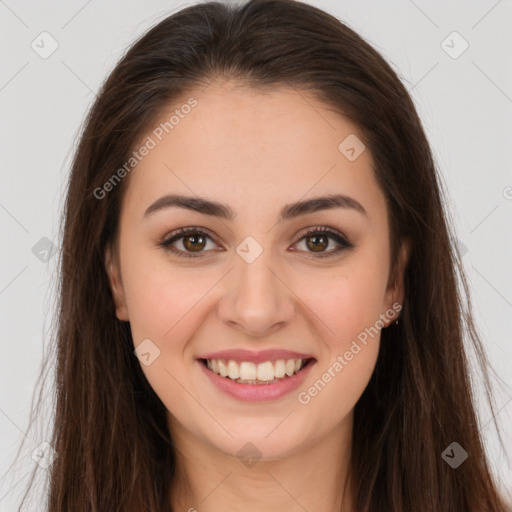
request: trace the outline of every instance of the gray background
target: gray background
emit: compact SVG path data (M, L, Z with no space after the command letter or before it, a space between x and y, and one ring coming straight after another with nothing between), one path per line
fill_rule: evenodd
M52 320L57 259L51 251L60 245L58 223L72 151L83 118L100 85L128 45L144 31L171 12L195 2L157 1L54 1L40 2L0 0L0 131L1 157L0 224L2 239L0 285L1 336L0 365L0 511L11 511L28 472L36 466L30 454L48 435L29 430L30 404ZM512 43L512 0L436 1L403 0L381 1L310 0L312 4L334 14L362 35L390 61L413 95L449 194L449 203L472 292L475 314L491 363L507 387L496 386L496 409L509 459L500 448L488 408L481 407L481 425L496 474L508 488L512 488L512 323L511 221L512 207L511 135L512 131L512 69L510 62ZM16 469L5 474L22 437L28 447ZM43 59L40 53L51 49L51 38L39 35L46 30L59 45L54 53ZM465 40L469 46L460 56Z

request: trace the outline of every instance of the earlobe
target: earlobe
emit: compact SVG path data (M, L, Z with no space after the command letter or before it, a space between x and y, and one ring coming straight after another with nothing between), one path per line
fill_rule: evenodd
M120 278L118 266L114 260L110 246L108 246L105 251L105 266L110 287L116 309L116 317L122 321L129 321L128 314L122 282Z

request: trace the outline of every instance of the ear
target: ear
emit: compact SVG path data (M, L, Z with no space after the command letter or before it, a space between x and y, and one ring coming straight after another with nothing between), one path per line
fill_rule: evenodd
M124 289L120 275L120 270L117 261L114 261L112 254L111 246L109 244L105 251L105 265L110 287L116 308L116 315L119 320L123 321L127 321L129 320L124 291Z
M407 238L402 240L398 255L397 267L394 276L390 276L390 278L386 292L385 299L386 311L390 310L397 311L396 304L403 305L405 292L404 291L404 281L405 269L409 260L411 249L410 239ZM387 322L386 327L396 320L399 316L399 314Z

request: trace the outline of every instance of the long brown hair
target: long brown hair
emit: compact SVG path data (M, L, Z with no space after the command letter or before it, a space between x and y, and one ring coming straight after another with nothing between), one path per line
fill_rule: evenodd
M284 85L308 92L358 126L373 159L375 174L388 202L393 260L395 264L401 239L410 238L412 251L404 276L405 296L399 324L382 331L381 347L375 371L355 409L351 474L355 512L380 510L406 512L475 511L502 512L504 508L486 458L473 402L464 333L482 368L485 382L489 391L488 363L472 319L468 288L449 222L443 189L422 125L410 96L391 66L362 38L336 18L313 6L292 0L253 0L238 6L209 2L187 7L159 22L129 49L103 85L87 117L73 161L63 217L63 241L61 253L56 345L55 417L51 444L58 455L49 469L48 512L89 511L170 511L170 485L176 474L176 453L167 428L165 407L149 385L134 355L129 323L117 320L105 267L105 251L117 235L121 200L128 176L100 199L96 193L128 159L136 144L160 112L173 99L220 76L241 81L256 88ZM454 470L440 454L455 440L470 455L468 460Z

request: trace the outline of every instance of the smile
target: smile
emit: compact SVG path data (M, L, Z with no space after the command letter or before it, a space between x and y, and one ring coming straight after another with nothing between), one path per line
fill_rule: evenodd
M217 359L196 359L209 383L214 385L214 388L231 398L247 402L275 401L289 394L302 385L309 372L316 362L315 358L304 359L300 358L292 359L279 359L275 361L263 361L257 364L250 361L241 361Z
M299 372L307 363L309 359L294 358L296 359L280 359L276 361L267 361L257 364L250 361L246 361L238 362L233 360L213 359L202 360L210 370L216 374L224 378L228 378L240 384L259 385L267 385L290 377Z

